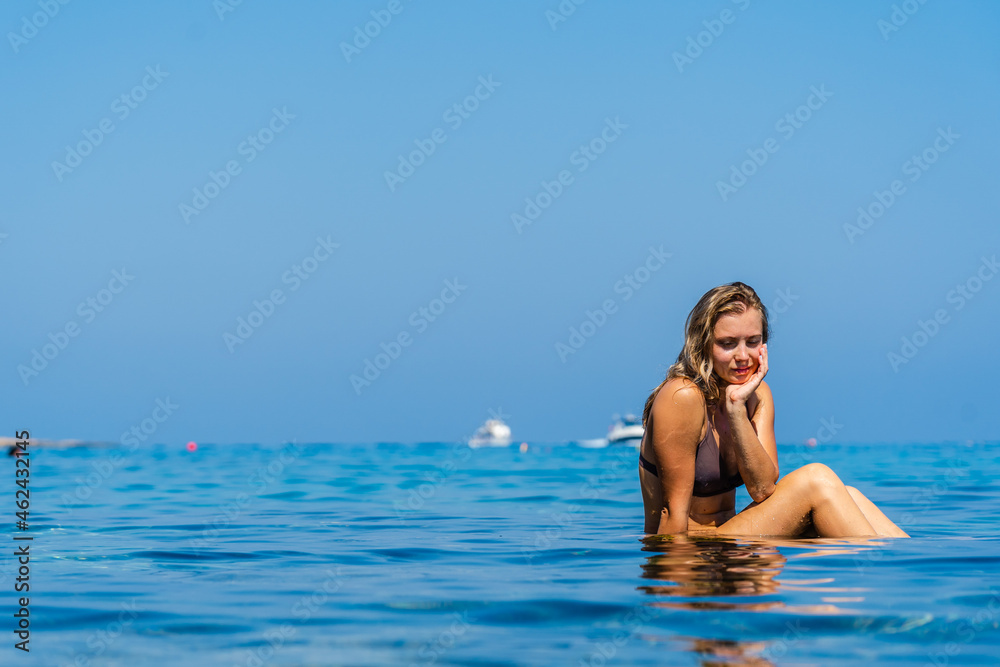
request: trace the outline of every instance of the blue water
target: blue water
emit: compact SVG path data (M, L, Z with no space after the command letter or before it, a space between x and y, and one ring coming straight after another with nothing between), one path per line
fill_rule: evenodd
M871 498L914 539L772 541L728 540L646 543L642 540L635 448L586 449L571 444L472 450L453 444L381 445L211 446L189 453L175 445L134 451L96 447L32 452L31 656L15 651L8 610L0 663L46 665L854 665L860 664L979 665L1000 663L1000 482L1000 446L983 444L780 447L783 473L810 461L823 461ZM13 610L14 548L5 548L0 563L3 608Z

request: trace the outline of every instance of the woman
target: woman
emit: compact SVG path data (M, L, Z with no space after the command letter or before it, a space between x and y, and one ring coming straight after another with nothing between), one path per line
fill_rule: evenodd
M811 462L780 479L774 431L774 405L770 389L763 379L768 370L767 342L769 337L767 312L754 290L741 282L713 288L702 297L687 318L685 343L676 363L671 366L664 381L648 396L643 415L645 434L640 447L640 480L645 512L645 532L650 535L708 531L721 535L817 536L822 537L874 536L909 537L856 488L845 485L828 466ZM737 514L735 507L735 488L745 484L753 502Z

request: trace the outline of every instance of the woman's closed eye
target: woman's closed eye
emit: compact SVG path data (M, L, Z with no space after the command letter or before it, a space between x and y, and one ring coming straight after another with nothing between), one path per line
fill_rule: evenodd
M735 347L737 343L737 341L729 339L724 339L717 341L717 344L724 349L731 349ZM747 346L752 348L760 345L763 339L759 337L755 337L747 340Z

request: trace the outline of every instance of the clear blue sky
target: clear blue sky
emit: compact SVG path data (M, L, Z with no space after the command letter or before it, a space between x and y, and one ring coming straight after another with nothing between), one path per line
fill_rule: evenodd
M155 442L418 441L464 439L493 410L502 409L518 439L557 441L601 436L615 412L638 411L680 349L684 318L702 293L719 283L744 280L770 305L791 294L775 317L768 379L776 398L779 443L817 437L824 419L834 419L837 441L996 440L999 278L984 260L1000 254L996 184L1000 151L1000 9L993 2L910 2L893 18L893 2L584 2L564 22L553 19L560 2L244 2L226 12L210 0L155 4L13 1L0 8L4 204L0 216L5 326L0 393L5 434L28 428L38 437L110 440L156 415ZM608 299L613 311L574 354L556 351ZM280 288L280 302L245 341L237 325ZM879 212L878 193L891 206L853 232L860 206ZM389 23L345 53L373 15ZM366 360L387 365L369 385L362 385ZM376 356L402 335L407 344L394 359ZM399 162L422 144L412 172ZM536 216L524 199L547 205ZM154 411L168 397L176 409Z

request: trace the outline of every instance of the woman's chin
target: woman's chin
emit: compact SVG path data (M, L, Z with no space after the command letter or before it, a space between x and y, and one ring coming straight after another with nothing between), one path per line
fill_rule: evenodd
M715 376L722 382L725 384L740 385L744 384L748 381L755 371L755 369L751 369L748 373L741 375L737 375L731 372L728 372L725 377L715 372Z

